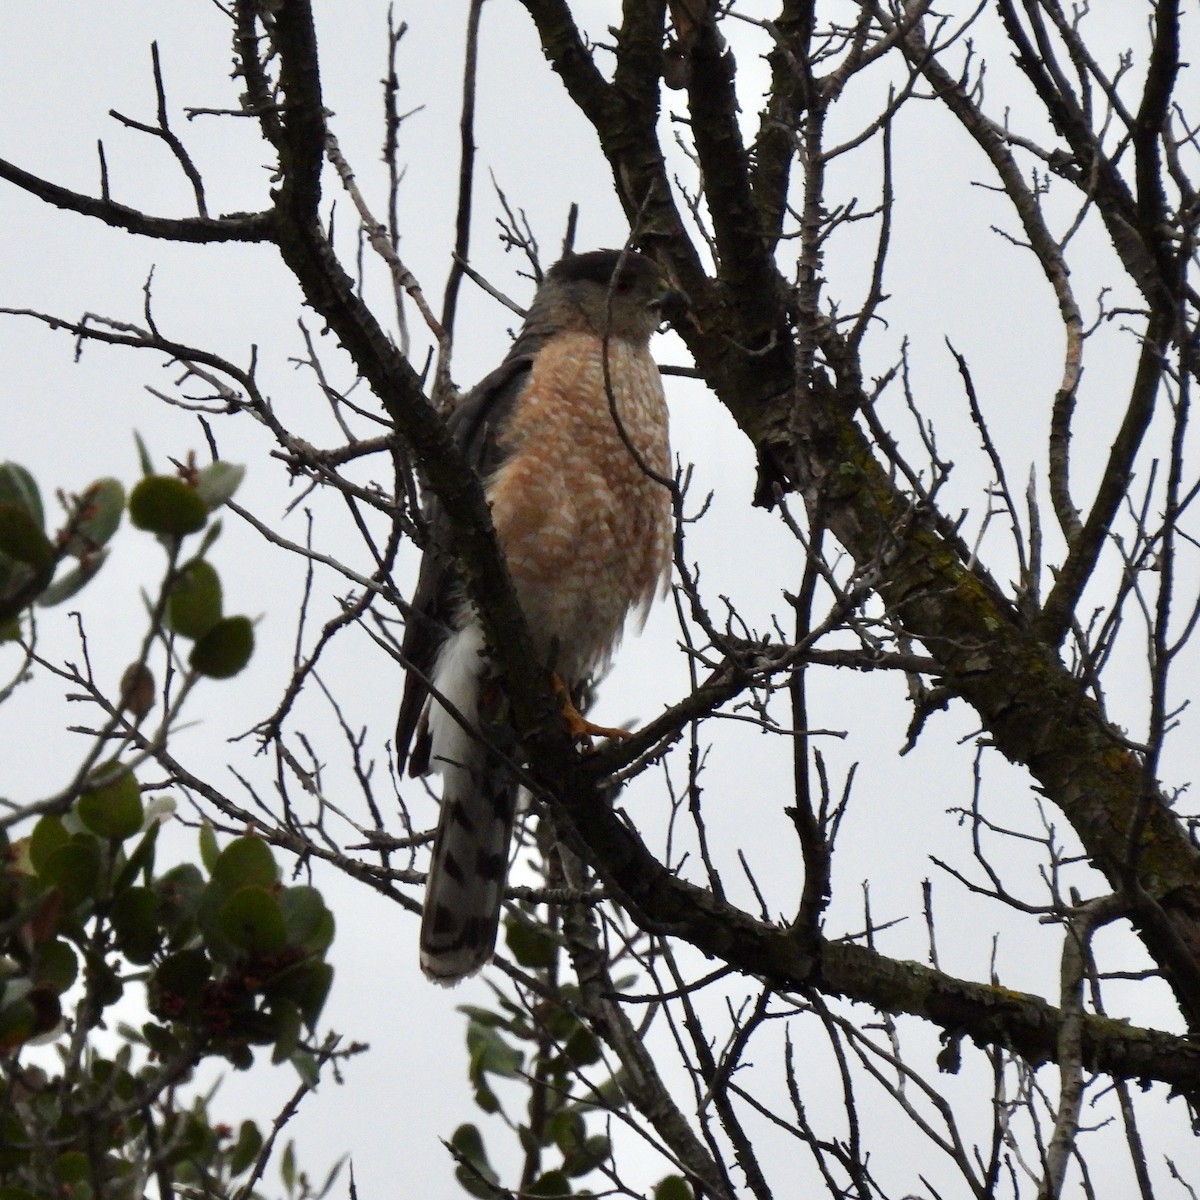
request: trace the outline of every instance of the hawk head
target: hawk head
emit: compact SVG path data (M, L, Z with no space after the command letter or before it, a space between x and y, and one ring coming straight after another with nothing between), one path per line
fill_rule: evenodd
M530 321L549 318L548 323L563 329L585 329L603 336L646 342L664 319L663 311L675 295L652 260L634 251L602 249L580 254L568 254L549 269L530 312Z

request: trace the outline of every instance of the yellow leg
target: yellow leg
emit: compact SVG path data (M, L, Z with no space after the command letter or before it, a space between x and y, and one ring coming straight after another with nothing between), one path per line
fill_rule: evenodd
M581 714L575 705L566 684L557 673L552 673L552 684L556 693L562 699L562 713L571 737L576 740L589 742L594 737L601 737L618 740L632 736L630 731L624 729L599 725L589 721Z

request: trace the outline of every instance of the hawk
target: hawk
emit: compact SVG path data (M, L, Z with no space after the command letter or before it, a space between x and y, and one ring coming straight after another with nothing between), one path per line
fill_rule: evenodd
M660 374L649 350L649 339L663 319L662 307L672 295L651 260L631 251L600 250L566 256L548 271L507 358L466 396L449 418L454 439L483 482L496 532L537 654L567 698L606 667L631 612L644 616L669 579L673 530L667 412ZM420 940L421 969L436 982L451 986L489 961L496 940L518 790L510 764L518 751L489 662L482 627L460 583L448 525L435 500L428 509L430 534L402 644L407 673L396 733L397 762L415 777L436 770L442 777L442 804L425 894Z

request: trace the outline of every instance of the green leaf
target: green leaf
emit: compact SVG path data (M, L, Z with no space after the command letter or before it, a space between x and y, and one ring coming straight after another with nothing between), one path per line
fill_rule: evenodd
M290 1060L303 1075L306 1070L310 1072L309 1078L314 1086L316 1081L311 1075L315 1070L315 1064L311 1062L311 1056L299 1051L302 1028L301 1014L295 1005L286 1001L276 1001L271 1004L271 1011L277 1022L275 1042L271 1058L272 1064L278 1064Z
M237 1042L227 1042L224 1046L223 1051L226 1061L233 1064L234 1070L250 1070L254 1065L254 1051L247 1045Z
M208 510L195 490L177 476L151 475L144 478L134 487L129 499L130 519L136 527L157 534L179 537L200 531L207 522Z
M334 932L334 918L316 889L304 885L285 889L278 898L286 926L288 944L302 949L311 954L322 955L332 943Z
M590 1065L598 1061L601 1056L600 1046L594 1034L585 1026L579 1025L568 1039L564 1047L564 1055L574 1066L579 1067Z
M240 950L252 955L276 955L287 946L287 936L282 911L276 898L267 889L260 886L247 886L232 893L221 906L216 919L216 929L223 938Z
M141 1028L141 1033L147 1045L164 1061L169 1062L177 1056L182 1048L178 1039L165 1027L155 1022L145 1022Z
M195 918L205 891L205 881L195 864L188 863L176 866L157 879L153 886L158 899L157 919L162 926L170 931L188 928Z
M156 842L160 825L156 822L149 825L145 833L121 869L113 885L114 896L131 885L140 873L144 872L146 884L150 883L153 873ZM152 819L151 814L147 813L147 819Z
M256 837L243 837L234 840L218 855L211 872L211 881L204 891L197 912L197 919L211 955L224 963L232 963L248 953L277 953L287 945L281 910L273 893L277 890L279 871L266 844ZM270 900L270 914L260 902L249 896L241 898L226 915L224 908L232 896L246 888L256 889ZM238 909L239 904L247 906L245 910Z
M132 1046L122 1044L112 1060L97 1056L92 1059L91 1074L93 1080L105 1088L119 1101L129 1101L140 1089L140 1084L131 1074L128 1068L132 1058Z
M584 1140L586 1133L586 1125L584 1119L577 1109L560 1109L548 1122L547 1135L565 1156L577 1148Z
M44 530L45 526L44 512L40 496L40 491L34 477L22 466L13 462L0 463L0 504L14 505L24 510L35 522L39 530Z
M237 1176L252 1166L261 1150L263 1143L263 1137L254 1121L246 1120L241 1123L237 1140L230 1152L230 1168L232 1176Z
M516 1131L522 1152L527 1156L537 1153L543 1144L527 1125L519 1124Z
M54 1172L57 1179L64 1184L78 1183L88 1179L91 1173L91 1169L87 1155L81 1151L75 1150L67 1150L60 1154L54 1163Z
M231 841L218 856L211 868L212 883L222 889L231 892L239 887L254 886L268 888L279 882L279 870L268 846L261 838L244 836Z
M77 804L78 814L83 824L100 836L116 840L125 840L140 831L144 817L139 784L132 771L121 767L120 773L96 790L82 795ZM112 776L118 765L110 762L92 772L92 777Z
M536 1180L524 1191L524 1195L540 1197L568 1197L572 1195L571 1187L567 1178L561 1171L553 1170L546 1172Z
M306 959L284 969L269 982L266 989L272 1000L285 1000L294 1005L309 1028L314 1028L328 995L333 979L333 968L327 963L314 959Z
M611 1144L609 1138L602 1134L595 1134L585 1139L564 1157L563 1172L570 1177L578 1177L588 1174L611 1157Z
M107 559L109 551L103 550L90 556L46 587L38 597L38 604L42 607L52 607L73 597L96 575Z
M468 1123L460 1125L451 1137L450 1144L467 1166L460 1162L455 1173L460 1184L471 1196L491 1198L496 1195L496 1186L499 1182L499 1177L488 1160L483 1141L477 1126Z
M39 819L32 832L29 842L29 856L31 864L38 875L44 877L46 867L53 853L68 843L70 838L61 817L54 815L46 815Z
M196 1182L204 1180L206 1169L212 1160L217 1148L217 1137L201 1104L196 1104L190 1112L179 1112L163 1123L162 1139L170 1149L171 1159L183 1169L178 1172L178 1177L189 1178ZM186 1189L185 1194L211 1193L209 1188Z
M199 828L199 848L203 865L211 874L220 855L220 849L213 827L205 821Z
M63 894L67 909L73 908L84 901L95 896L100 880L101 855L100 846L95 837L87 834L74 834L66 843L50 853L39 875L51 886L56 886Z
M33 1003L27 996L0 1007L0 1052L6 1052L21 1045L34 1035L37 1022L37 1014Z
M486 1114L493 1115L500 1111L500 1101L485 1079L481 1077L474 1085L474 1099L477 1106Z
M125 492L121 481L107 477L95 481L79 496L74 514L73 535L65 546L66 552L79 557L93 553L108 542L119 527L125 504Z
M32 977L38 984L47 987L60 994L68 990L78 977L78 960L74 950L68 943L60 939L42 942L38 947Z
M85 969L85 978L87 982L92 1003L102 1008L118 1003L123 995L124 985L120 977L107 961L93 961Z
M675 1175L666 1176L654 1187L653 1200L694 1200L694 1191L682 1176Z
M208 510L213 511L225 504L236 492L245 475L245 466L218 460L197 472L196 491Z
M115 934L117 948L134 965L148 965L161 946L162 936L157 920L160 896L150 887L128 887L115 898L109 910L109 918Z
M214 567L204 559L194 559L183 568L172 588L168 599L167 614L169 624L177 633L190 639L200 639L212 629L222 617L222 589L219 576Z
M220 519L212 519L204 533L196 553L196 557L204 557L208 551L221 534L223 527Z
M247 616L235 616L221 619L196 643L189 658L190 666L200 674L219 679L229 678L237 674L247 665L253 652L254 642L253 626Z
M296 1171L294 1141L289 1140L284 1150L280 1165L280 1174L286 1190L290 1193L294 1191L296 1179Z
M481 1006L471 1005L459 1005L456 1010L469 1018L471 1022L486 1027L500 1027L507 1028L509 1024L508 1020L501 1014Z
M47 570L54 562L55 552L53 546L36 521L24 508L13 504L0 503L0 552L39 571Z
M497 1030L471 1022L467 1031L467 1044L471 1057L471 1075L473 1082L482 1074L494 1074L509 1078L520 1077L523 1061L523 1054L511 1046L502 1038Z
M153 476L155 472L149 452L140 434L134 431L135 443L138 453L140 466L143 476Z
M519 966L532 970L545 969L553 965L558 953L558 944L544 929L518 917L506 919L506 941L509 950Z
M566 1008L560 1005L547 1006L539 1015L541 1019L539 1023L559 1042L565 1042L577 1031L580 1026L579 1020Z

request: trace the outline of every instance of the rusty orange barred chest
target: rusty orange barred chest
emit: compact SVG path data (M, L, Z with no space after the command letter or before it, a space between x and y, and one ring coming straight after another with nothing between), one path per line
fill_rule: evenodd
M557 648L555 667L567 679L579 679L603 667L618 641L626 616L635 609L644 613L669 577L673 520L670 493L660 480L671 477L667 411L659 372L647 347L619 339L604 340L587 332L565 332L551 339L536 357L528 383L500 440L509 458L485 484L494 522L537 650L547 656ZM609 355L606 382L603 354Z

